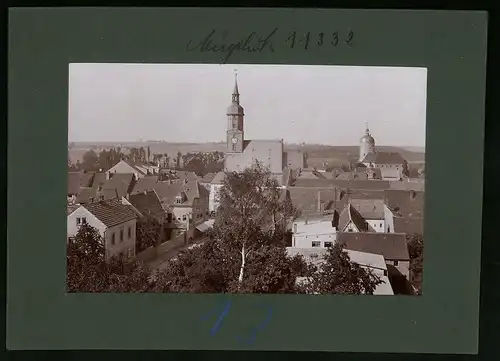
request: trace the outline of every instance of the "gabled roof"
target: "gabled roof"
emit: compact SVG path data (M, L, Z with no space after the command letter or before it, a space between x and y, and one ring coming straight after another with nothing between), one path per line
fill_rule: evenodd
M87 203L92 201L96 199L96 194L97 192L95 188L87 187L81 187L77 195L76 200L77 203Z
M329 205L332 209L335 199L339 198L341 191L332 187L319 189L308 187L288 187L287 189L293 205L297 208L304 214L310 213L311 214L318 213L318 196L319 198L320 206L323 202L325 210Z
M112 190L116 189L116 193L117 193L119 197L125 196L126 194L130 193L134 185L135 175L131 173L115 173L110 175L111 178L106 181L103 185L103 190Z
M353 208L365 219L376 219L378 220L385 219L384 214L385 206L384 208L384 203L383 199L351 199L350 203Z
M221 184L225 177L225 172L218 172L214 177L211 182L211 184Z
M407 261L409 260L409 256L405 234L395 233L388 233L374 232L366 233L344 232L340 232L337 236L337 241L345 246L345 248L356 251L378 254L383 255L386 260L396 260Z
M424 209L425 193L421 191L389 190L385 190L385 203L387 206L393 213L396 217L409 218L424 218Z
M138 163L134 163L131 161L125 160L120 161L123 162L130 166L131 167L136 171L142 175L147 175L147 171L143 168L140 166L143 164Z
M89 172L85 173L81 172L68 172L68 191L67 189L68 194L78 194L80 187L90 187L92 183L94 172Z
M142 214L146 216L151 216L155 218L160 219L165 216L165 215L169 208L163 206L158 196L154 190L150 190L139 193L130 195L128 201Z
M419 234L423 235L424 227L424 222L423 218L394 218L394 232L400 233L411 234Z
M201 180L202 183L211 183L212 181L216 175L216 173L207 173Z
M136 219L136 214L133 209L133 208L128 205L124 205L119 199L113 199L113 200L90 203L83 205L84 209L85 208L103 223L106 227L110 227Z
M106 181L107 181L107 177L106 173L95 173L94 178L92 185L93 188L98 188L99 186L103 186Z
M374 231L373 229L363 217L349 202L340 214L339 219L339 228L338 226L339 231L343 231L351 221L359 232L370 232Z
M363 159L362 163L385 164L391 164L400 165L405 164L405 160L399 153L393 152L376 152L374 153L370 153Z
M192 206L195 198L206 197L208 198L208 191L196 181L191 181L187 183L174 183L153 181L152 179L147 179L148 177L140 179L136 182L132 191L132 194L142 193L145 191L155 190L163 205L171 205L175 204L175 198L183 192L186 194L187 199L181 204L187 206Z
M67 215L69 215L74 212L74 211L80 207L79 203L74 205L68 205L67 208Z

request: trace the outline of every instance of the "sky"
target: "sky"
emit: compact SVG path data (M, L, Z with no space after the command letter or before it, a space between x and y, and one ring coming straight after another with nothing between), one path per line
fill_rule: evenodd
M245 111L245 139L283 139L288 143L309 143L341 146L358 144L367 123L377 144L397 146L425 146L427 72L426 68L364 67L330 66L213 64L119 64L71 63L69 74L69 131L68 138L70 142L129 142L152 140L195 143L225 141L227 122L226 109L230 105L236 70L240 95L240 103Z

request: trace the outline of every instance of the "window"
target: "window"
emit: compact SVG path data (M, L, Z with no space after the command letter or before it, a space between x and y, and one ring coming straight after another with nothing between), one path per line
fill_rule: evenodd
M167 222L170 223L172 222L172 213L168 213L167 218Z
M89 201L92 203L94 202L94 197L90 197Z
M236 151L236 144L233 144L232 146L232 150L235 151Z
M115 245L115 233L112 233L111 236L111 244L114 245Z
M324 243L325 247L332 247L333 246L333 242L326 242Z
M186 215L183 215L182 218L183 221L186 221Z
M348 232L352 232L354 231L350 228L349 227Z
M128 258L132 258L133 256L133 250L134 249L130 248L128 250L127 256Z
M381 222L380 225L381 229L383 226L383 224Z
M387 276L388 274L387 270L384 270L383 273L384 276Z
M81 219L82 218L78 217L77 216L76 221L77 226L81 225Z
M319 241L312 241L312 247L321 247L321 242Z
M123 242L124 238L124 230L122 229L120 229L120 242Z
M394 261L394 266L398 266L399 264L399 262L398 261Z
M132 234L132 230L130 226L128 229L128 239L130 239Z
M100 201L104 201L104 195L100 195L99 197Z

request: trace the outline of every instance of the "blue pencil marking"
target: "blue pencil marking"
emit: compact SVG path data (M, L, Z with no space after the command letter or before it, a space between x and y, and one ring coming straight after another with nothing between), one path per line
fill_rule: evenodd
M216 334L221 326L222 322L224 318L228 313L230 309L231 305L231 300L229 300L226 304L225 308L224 309L220 315L217 321L213 327L211 328L210 333L213 337ZM214 307L210 312L206 314L201 317L201 320L205 320L207 319L218 312L218 307Z
M248 344L250 344L254 343L257 335L257 332L260 331L265 328L270 321L272 317L272 308L268 306L268 315L266 318L260 325L253 329L252 333L249 337L245 337L237 336L236 339L241 342Z
M230 302L229 300L219 318L212 329L211 330L211 335L213 336L217 333L224 318L226 316L230 309L231 305L231 300Z

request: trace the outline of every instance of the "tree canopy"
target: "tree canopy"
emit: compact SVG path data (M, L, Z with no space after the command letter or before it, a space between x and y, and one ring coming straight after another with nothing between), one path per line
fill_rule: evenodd
M103 292L147 292L151 287L151 272L145 265L139 262L125 263L121 260L116 258L106 260L104 244L102 237L96 229L87 224L83 224L73 239L67 243L67 292L84 292L88 293Z
M351 261L349 256L338 242L331 247L329 247L327 252L319 266L312 266L306 281L301 285L306 293L325 294L372 294L378 285L383 282L380 278L370 270L366 269Z
M410 281L417 289L420 294L422 292L423 270L423 255L424 245L423 238L421 234L411 234L407 236L407 242L410 259L410 271L411 277Z

